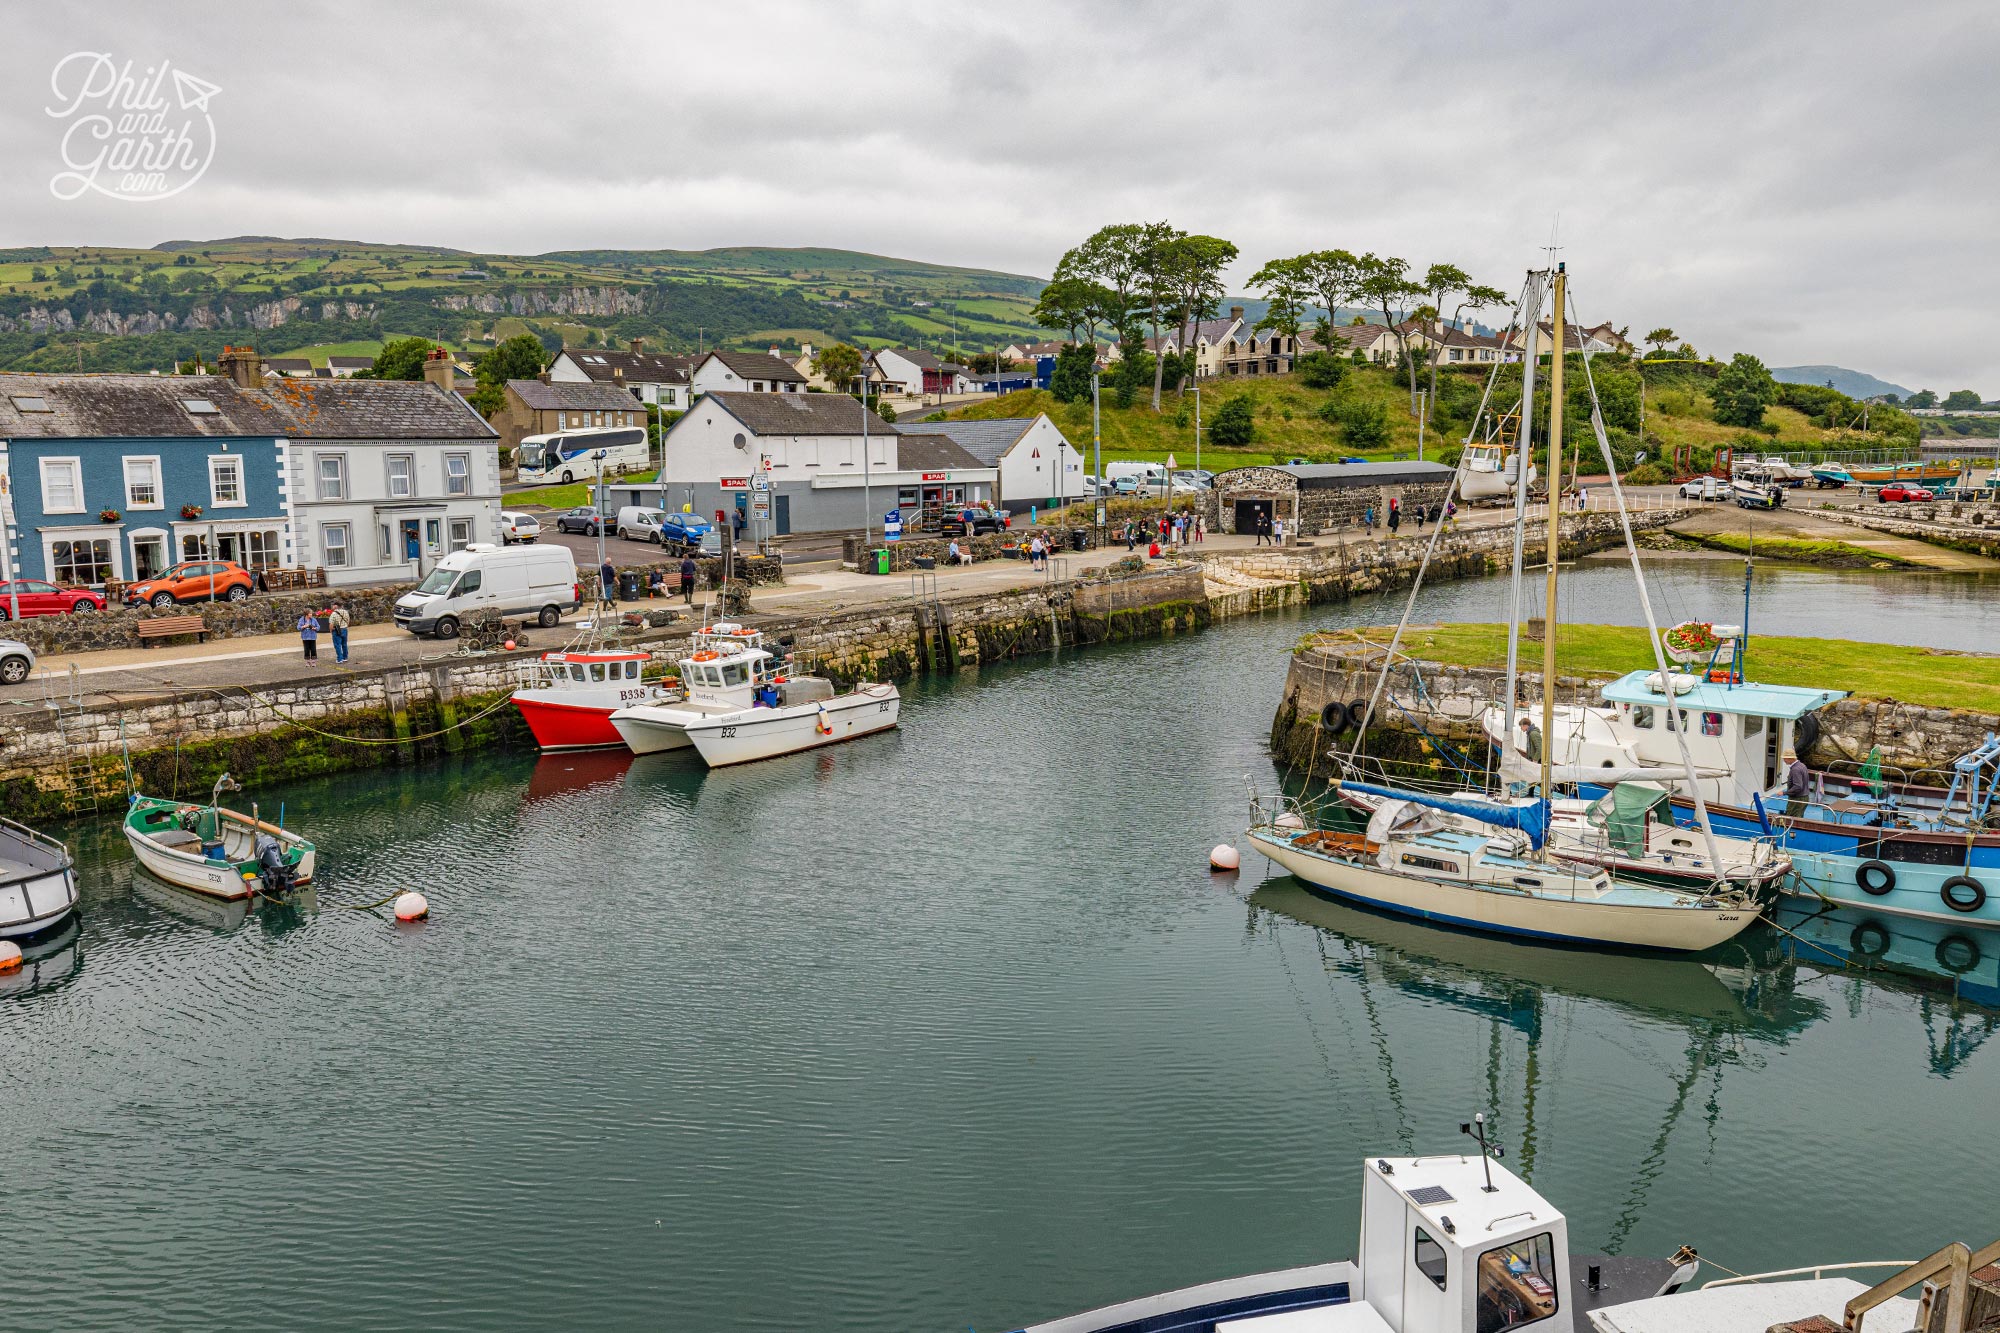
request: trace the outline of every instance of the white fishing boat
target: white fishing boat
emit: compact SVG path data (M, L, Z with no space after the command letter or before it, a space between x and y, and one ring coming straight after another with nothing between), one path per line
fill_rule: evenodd
M1462 451L1460 465L1462 472L1459 488L1463 498L1470 503L1510 500L1514 493L1520 456L1499 439L1469 443ZM1531 461L1527 469L1528 482L1531 487L1539 474Z
M9 819L0 818L0 937L30 935L56 925L76 908L78 897L73 861L65 844Z
M727 622L702 629L695 637L689 655L680 661L682 700L633 706L613 712L609 721L630 748L638 754L693 747L711 767L724 767L836 743L896 727L899 719L900 693L893 684L864 682L848 693L837 695L831 682L821 677L789 675L778 657L762 646L761 633Z
M261 820L255 805L248 815L219 806L220 794L241 789L226 772L216 783L207 806L133 794L123 828L136 858L146 870L166 882L222 899L246 898L253 893L281 893L312 880L317 851L311 842L297 834Z
M1026 1326L1016 1333L1497 1333L1531 1325L1548 1333L1764 1333L1772 1327L1963 1333L1986 1299L1982 1268L2000 1260L2000 1241L1975 1251L1956 1241L1922 1261L1825 1261L1815 1266L1719 1278L1696 1286L1702 1259L1688 1246L1663 1259L1571 1253L1564 1212L1497 1161L1482 1116L1460 1129L1478 1139L1476 1152L1372 1158L1362 1163L1359 1240L1354 1258L1207 1282ZM1882 1277L1870 1286L1856 1274Z

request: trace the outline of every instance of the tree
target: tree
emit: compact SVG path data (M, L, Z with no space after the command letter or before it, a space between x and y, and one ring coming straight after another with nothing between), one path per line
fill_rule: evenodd
M1294 367L1300 383L1306 387L1320 389L1330 389L1338 386L1346 374L1348 364L1329 352L1316 350L1305 354L1296 360Z
M359 374L356 378L414 381L423 379L423 364L436 345L429 338L409 337L388 341L377 355L370 370Z
M1390 437L1386 410L1379 402L1361 401L1342 401L1336 398L1320 409L1320 417L1340 430L1342 442L1351 448L1363 451L1385 445Z
M1186 235L1163 222L1143 224L1139 260L1143 311L1152 331L1152 349L1156 354L1166 350L1161 335L1162 322L1177 323L1177 287L1173 273L1176 246ZM1153 381L1151 405L1156 414L1160 409L1160 397L1165 368L1163 360L1155 354L1151 366ZM1121 377L1121 401L1124 397L1124 385Z
M1055 330L1067 330L1071 342L1095 341L1095 325L1110 302L1109 294L1098 284L1087 279L1059 277L1045 287L1031 314L1039 325Z
M1424 294L1423 289L1409 278L1407 261L1394 257L1379 258L1370 251L1357 261L1357 279L1352 290L1354 295L1379 308L1396 339L1408 374L1410 414L1416 416L1416 379L1414 362L1410 356L1407 339L1399 325L1397 313L1403 302Z
M1933 391L1926 389L1910 395L1904 405L1910 408L1931 408L1937 406L1939 400L1937 394Z
M1098 288L1096 313L1120 343L1129 340L1135 328L1134 312L1140 308L1140 291L1145 265L1149 229L1143 224L1117 224L1104 227L1062 256L1053 275L1058 282L1075 279L1093 284Z
M1337 248L1306 253L1296 259L1301 276L1318 298L1318 303L1328 312L1317 333L1318 341L1325 347L1332 348L1331 330L1338 317L1339 303L1353 298L1359 277L1359 259L1350 252Z
M533 378L550 362L541 341L533 335L524 333L511 336L480 356L474 363L475 378L482 385L503 386L508 380Z
M1739 352L1718 374L1712 392L1715 419L1718 423L1756 429L1762 425L1764 409L1776 399L1777 389L1775 381L1761 360L1749 354Z
M1063 347L1057 357L1051 380L1051 392L1058 402L1081 402L1090 399L1092 377L1095 367L1095 344L1071 343Z
M1445 328L1462 327L1463 317L1468 309L1475 311L1507 301L1506 294L1498 289L1473 283L1463 270L1448 264L1433 264L1427 271L1421 284L1430 300L1431 320L1439 320L1448 301L1456 294L1457 300L1451 319L1445 323ZM1437 397L1439 356L1433 354L1430 359L1429 389L1431 402L1435 404ZM1450 336L1445 332L1440 338Z
M1248 396L1240 394L1225 402L1208 423L1209 444L1223 447L1241 447L1252 443L1255 435L1254 416Z
M1951 392L1943 401L1942 406L1949 410L1978 410L1982 404L1982 398L1978 392L1968 389L1962 389Z
M1314 290L1304 256L1268 261L1250 278L1251 286L1262 289L1268 303L1267 313L1255 325L1256 329L1273 331L1296 340Z
M1676 341L1678 336L1672 328L1663 326L1655 329L1646 334L1643 340L1652 350L1656 357L1662 353L1666 346Z
M1183 362L1177 384L1181 389L1199 371L1192 358L1200 322L1215 317L1226 292L1222 271L1238 257L1239 251L1234 244L1213 236L1187 235L1178 241L1171 259L1174 308L1183 330L1180 350Z
M814 371L828 382L836 391L844 392L862 375L863 355L859 348L844 342L825 346L813 355L812 364Z

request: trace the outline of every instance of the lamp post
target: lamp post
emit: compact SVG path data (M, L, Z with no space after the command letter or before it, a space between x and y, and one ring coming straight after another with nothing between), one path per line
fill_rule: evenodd
M870 474L869 445L869 422L870 410L868 404L869 374L869 354L864 353L862 360L860 405L862 409L861 445L864 483L864 497L863 554L872 546L872 492Z
M1093 469L1097 479L1098 493L1094 500L1100 549L1106 541L1105 522L1107 511L1104 492L1105 481L1101 461L1100 392L1100 374L1094 366L1092 380Z

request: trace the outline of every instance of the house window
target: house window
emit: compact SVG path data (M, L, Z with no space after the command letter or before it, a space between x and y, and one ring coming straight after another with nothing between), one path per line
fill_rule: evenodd
M257 569L277 567L281 562L278 533L274 530L254 530L244 534L245 563L248 567Z
M595 415L595 425L601 427L605 424L604 419L604 413L598 411Z
M470 454L447 454L445 458L446 484L446 493L451 496L463 496L469 494Z
M74 458L46 458L40 461L42 492L42 508L45 513L81 513L84 509L79 459Z
M316 455L318 479L317 495L320 500L343 500L347 498L347 490L345 478L345 459L343 455Z
M558 430L563 430L568 428L567 417L567 413L558 412L556 415L557 419L556 424Z
M116 575L113 560L113 542L109 537L55 541L50 544L48 574L55 582L68 585L96 585Z
M244 497L242 482L242 461L240 457L216 455L209 458L212 503L219 507L240 507L247 503Z
M350 564L350 525L343 523L331 523L321 525L321 539L324 556L324 563L327 567L344 568Z
M157 509L162 507L160 496L160 463L157 457L125 457L123 467L127 507L134 509Z
M1483 1252L1476 1266L1475 1333L1496 1333L1552 1317L1559 1309L1556 1263L1551 1232L1542 1234Z
M388 564L394 557L392 532L387 524L378 525L379 543L379 562Z
M450 550L454 552L462 550L472 543L472 521L467 518L452 518L450 522Z
M441 527L440 520L434 518L425 520L425 539L428 547L434 552L438 547L440 542Z
M391 454L386 457L388 496L393 499L409 499L414 494L414 456L407 454Z

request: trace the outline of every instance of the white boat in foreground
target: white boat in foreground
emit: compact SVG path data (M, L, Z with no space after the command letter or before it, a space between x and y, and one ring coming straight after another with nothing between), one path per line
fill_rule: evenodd
M1925 1260L1843 1263L1724 1278L1694 1288L1701 1258L1688 1247L1663 1260L1570 1253L1565 1216L1531 1186L1491 1158L1480 1124L1480 1150L1470 1155L1371 1158L1363 1164L1360 1237L1356 1258L1205 1283L1028 1326L1018 1333L1495 1333L1531 1325L1548 1333L1757 1333L1817 1317L1853 1333L1929 1328L1934 1333L1962 1333L1974 1295L1971 1276L2000 1258L2000 1241L1976 1252L1955 1242ZM1850 1274L1894 1269L1871 1287ZM1923 1286L1922 1300L1903 1299L1901 1292Z
M253 893L278 894L312 881L317 859L314 844L297 834L261 820L255 806L249 815L219 806L221 792L241 789L226 772L217 782L207 805L134 794L124 822L124 831L136 858L147 871L168 883L226 900L247 898Z
M79 898L72 859L64 843L8 819L0 818L0 937L29 935L54 926L73 911Z
M830 681L820 677L786 675L781 660L764 647L761 633L731 622L719 622L696 633L689 656L679 660L682 697L673 701L622 708L610 715L610 724L637 755L693 747L711 767L730 766L836 743L896 727L899 719L900 693L892 684L863 682L847 694L836 694Z

